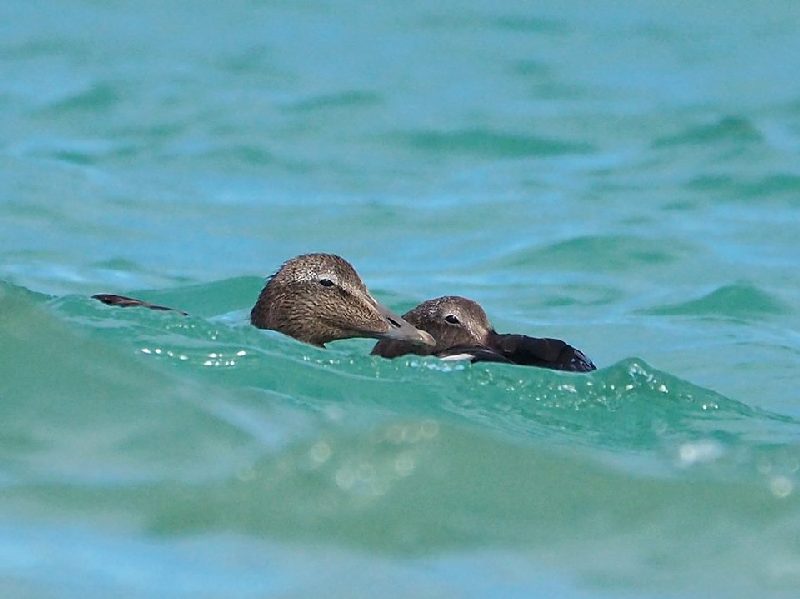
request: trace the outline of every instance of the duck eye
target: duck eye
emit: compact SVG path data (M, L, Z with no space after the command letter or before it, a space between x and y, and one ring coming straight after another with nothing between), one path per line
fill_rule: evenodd
M460 322L456 316L451 314L445 316L445 321L450 324L455 325L460 324Z
M319 280L319 282L322 286L329 287L333 286L333 281L329 279L325 278Z

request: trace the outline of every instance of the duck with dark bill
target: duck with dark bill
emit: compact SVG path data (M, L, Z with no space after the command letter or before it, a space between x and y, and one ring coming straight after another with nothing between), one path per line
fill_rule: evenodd
M424 302L400 317L383 306L374 299L351 264L335 254L313 253L295 257L287 261L268 280L251 311L250 320L254 327L276 330L301 341L321 347L330 341L358 337L379 339L371 354L389 358L408 354L433 355L449 360L491 361L577 372L587 372L597 369L591 360L579 350L559 339L533 337L520 334L499 334L492 327L482 307L474 301L458 296L444 296ZM123 307L140 306L155 310L172 310L170 308L119 295L99 294L92 297L106 304Z
M375 300L353 267L341 257L330 254L315 253L298 256L287 261L268 280L251 312L251 323L258 328L276 330L303 342L322 347L330 341L358 337L394 340L412 345L434 345L435 341L429 334L414 327ZM99 294L91 297L109 305L124 307L139 306L157 310L173 310L168 308L121 295Z
M392 358L407 354L434 355L444 359L468 359L473 362L480 361L491 361L541 367L558 370L585 372L597 369L591 360L579 350L559 339L530 337L526 335L497 333L491 325L484 310L477 302L458 296L444 296L423 302L403 316L409 323L431 334L437 343L433 346L420 347L396 340L380 340L372 350L372 354Z

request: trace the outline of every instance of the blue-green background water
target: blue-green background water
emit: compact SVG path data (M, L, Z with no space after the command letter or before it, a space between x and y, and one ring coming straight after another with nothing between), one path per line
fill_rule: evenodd
M795 2L617 3L378 2L8 2L0 6L0 593L3 597L795 597L800 580L800 396L796 382L800 343L800 85L800 8ZM376 297L399 312L437 294L456 293L481 301L498 330L564 338L585 351L601 369L588 377L493 364L463 365L413 358L387 361L369 357L370 341L346 341L321 350L246 325L247 312L266 276L290 256L309 251L336 251L352 261ZM87 298L96 292L126 292L188 310L193 316L107 308Z

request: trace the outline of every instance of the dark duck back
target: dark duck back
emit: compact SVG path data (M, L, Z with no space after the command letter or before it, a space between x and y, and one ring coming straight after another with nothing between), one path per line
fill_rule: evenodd
M434 355L445 359L466 358L472 361L493 361L541 367L558 370L585 372L597 369L590 359L579 350L561 340L548 338L538 338L517 334L500 334L493 329L485 312L479 304L469 299L457 296L445 296L424 302L405 314L403 318L413 325L430 333L436 342L435 346L417 347L395 340L380 340L372 350L372 354L392 358L405 354Z
M428 333L419 330L377 302L371 295L355 270L347 261L337 255L316 253L298 256L285 262L276 273L269 278L250 314L250 323L259 328L276 330L301 341L322 347L326 342L356 337L362 337L400 341L414 347L418 345L433 345L434 341ZM125 296L106 294L92 296L105 304L124 307L139 306L157 310L172 310Z

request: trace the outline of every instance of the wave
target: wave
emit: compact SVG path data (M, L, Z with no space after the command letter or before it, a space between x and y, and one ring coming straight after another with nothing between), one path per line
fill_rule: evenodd
M658 266L672 263L691 254L693 249L689 244L664 243L656 239L649 239L626 235L584 235L538 247L527 248L510 253L497 262L497 267L518 267L534 265L544 268L570 268L584 270L595 270L601 266L603 270L626 271L648 265Z
M557 139L546 138L528 135L506 133L485 129L476 128L444 132L427 130L423 131L397 133L394 138L413 148L429 152L449 154L457 153L499 158L535 156L551 156L569 154L584 154L593 151L593 147L589 144Z
M660 138L653 142L655 148L685 145L697 146L702 145L710 145L722 143L750 144L763 142L763 136L749 119L737 116L729 116L720 119L716 122L711 124L692 126L677 134Z
M325 351L246 325L246 312L236 310L211 318L130 309L117 311L83 297L52 298L0 283L0 383L4 505L91 519L99 514L152 535L238 534L284 542L328 543L391 554L493 545L546 553L553 539L573 538L585 549L640 536L636 544L665 550L686 540L680 531L688 526L711 526L714 538L733 548L742 531L733 522L747 522L752 533L771 526L771 555L778 559L793 542L790 523L797 511L798 422L790 417L760 410L660 371L639 358L629 358L585 376L498 364L456 364L416 356L388 361L366 355L370 342L342 342ZM678 569L687 573L694 558L682 551ZM232 283L249 287L256 282L247 277ZM647 521L658 522L658 531L647 529ZM644 568L644 576L657 576L656 569Z
M701 297L684 302L654 307L644 312L648 314L679 315L708 316L735 318L759 317L784 314L788 313L788 308L777 298L771 294L747 282L742 282L719 287Z
M344 429L361 422L371 423L387 418L426 418L506 437L513 442L543 442L556 445L571 444L607 451L660 453L666 445L676 449L683 442L706 440L751 451L763 445L794 443L800 430L791 418L756 409L657 369L640 358L629 358L586 376L498 364L452 364L416 356L387 360L369 356L370 340L340 342L323 351L278 334L254 329L247 322L248 306L231 302L231 297L252 297L262 280L246 277L168 292L146 294L146 299L180 307L198 315L192 316L135 309L112 309L84 297L57 298L48 303L50 318L63 321L59 325L92 337L87 350L104 352L109 345L119 357L121 369L128 359L138 366L179 376L189 389L198 384L218 386L225 397L253 393L268 395L273 406L315 417L335 411ZM52 349L54 340L40 333L37 340ZM77 358L73 350L62 348L72 365ZM212 319L200 316L212 312L225 313ZM203 410L202 399L192 403Z

